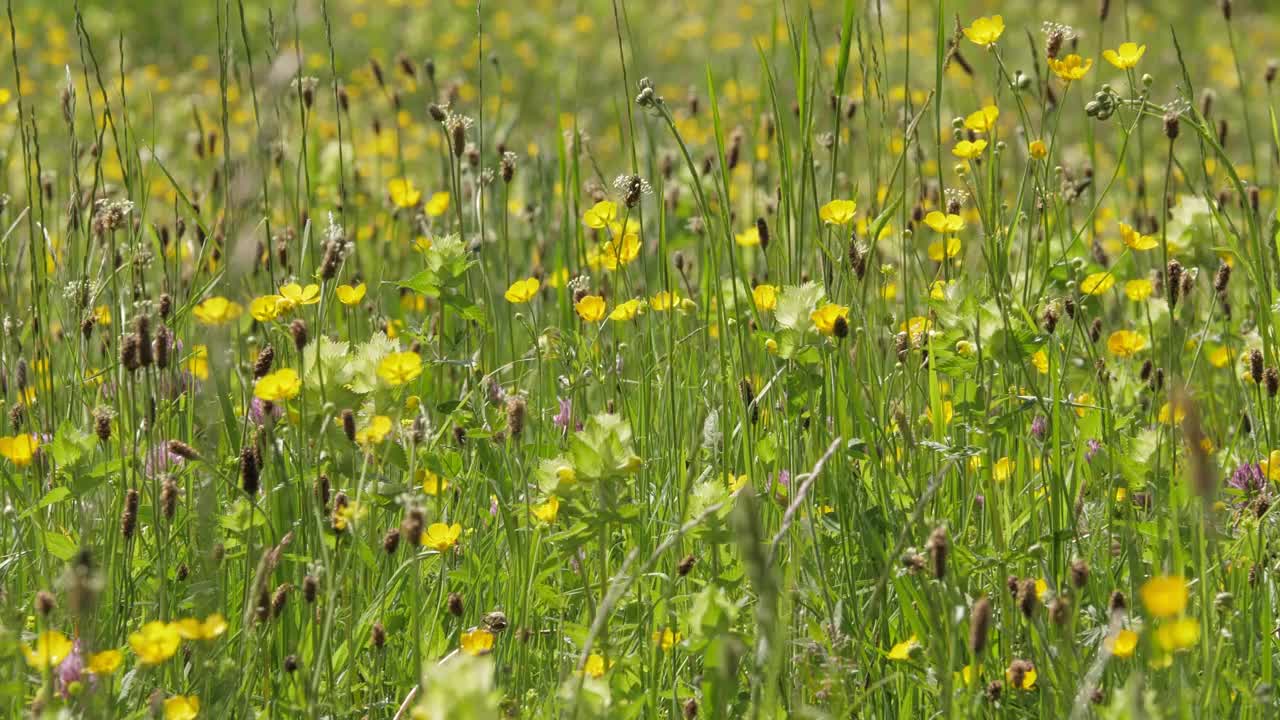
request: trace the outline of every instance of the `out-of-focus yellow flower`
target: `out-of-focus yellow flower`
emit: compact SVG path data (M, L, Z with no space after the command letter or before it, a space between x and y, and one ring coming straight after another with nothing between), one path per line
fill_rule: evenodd
M370 446L379 444L385 439L392 429L392 421L388 416L378 415L371 419L367 426L357 431L355 437L356 443L362 446Z
M560 503L557 497L552 495L543 503L531 507L530 510L534 517L544 523L551 524L555 522L558 516L558 512L560 507Z
M992 473L993 479L997 482L1003 482L1008 480L1012 475L1015 469L1015 462L1010 458L1005 456L998 459L992 468Z
M1107 343L1108 350L1118 358L1130 358L1148 346L1146 337L1134 331L1126 330L1119 330L1112 333L1109 337Z
M925 216L924 221L926 225L936 232L943 233L955 233L964 229L965 223L963 217L957 214L947 214L937 211L931 211Z
M118 649L110 649L90 655L85 668L92 674L100 676L105 676L113 674L122 666L123 660L123 655Z
M906 640L895 644L889 651L887 656L889 660L898 661L907 661L911 659L912 652L920 647L917 636L913 634Z
M1138 640L1138 634L1132 630L1126 629L1122 629L1113 636L1108 638L1106 642L1113 656L1124 659L1130 657L1134 654Z
M139 631L130 634L128 640L130 646L134 653L144 665L156 665L164 662L175 654L181 642L181 636L176 627L172 624L159 621L150 621L143 625Z
M1174 652L1188 649L1192 647L1199 641L1200 633L1200 624L1195 618L1180 618L1162 624L1155 630L1155 638L1158 645L1167 652Z
M649 306L653 311L662 312L669 310L680 303L680 298L677 293L669 291L660 291L651 297L649 301Z
M464 653L474 656L484 655L492 652L496 637L488 630L481 628L463 632L460 638L460 648Z
M176 695L164 700L164 720L194 720L198 717L201 705L198 696L188 696Z
M1143 584L1139 590L1140 597L1148 612L1158 618L1171 618L1180 615L1185 611L1189 597L1189 593L1186 580L1180 576L1161 575L1150 579Z
M741 232L735 234L735 243L743 247L753 247L759 245L761 240L757 227L754 224Z
M959 253L962 246L959 238L953 236L945 239L932 242L927 248L928 256L933 262L942 262L946 259L955 258Z
M417 206L421 199L422 193L409 178L394 178L388 181L387 188L392 203L398 208L412 208Z
M984 133L989 132L994 128L999 115L999 110L996 106L990 105L972 113L965 118L964 123L965 128L974 132L980 132Z
M1132 301L1137 302L1141 302L1147 300L1153 293L1154 287L1151 281L1145 278L1139 278L1125 283L1124 288L1125 295Z
M38 438L32 434L20 434L15 436L0 437L0 454L18 467L25 467L32 462L40 445Z
M204 621L194 618L185 618L172 624L182 639L191 640L210 640L221 636L226 630L228 625L224 616L219 613L212 613Z
M1099 295L1111 289L1114 285L1116 280L1114 274L1109 271L1102 271L1088 275L1081 281L1079 286L1082 293L1086 295Z
M192 351L186 362L186 370L194 377L200 380L204 380L208 378L208 359L207 346L203 344L192 346Z
M425 213L431 217L439 217L445 214L449 207L451 198L449 192L435 192L429 199L424 207Z
M73 642L64 634L55 630L46 630L37 636L35 648L23 642L21 649L28 665L33 669L40 670L55 668L72 652Z
M393 387L401 386L419 377L422 371L422 360L418 353L410 351L389 353L380 361L377 371L378 376Z
M320 302L320 289L318 284L312 283L304 287L296 283L289 283L280 287L278 304L281 312L289 311L300 306L313 305Z
M975 141L963 140L956 143L952 150L952 154L956 157L967 160L973 160L981 156L987 147L987 142L984 138Z
M609 314L609 318L616 322L623 322L632 320L639 314L642 304L640 300L634 298L623 302L616 306Z
M239 304L220 296L215 296L206 299L193 308L193 316L202 324L214 326L226 324L238 318L241 314L243 309Z
M1046 143L1040 139L1035 139L1029 143L1028 148L1029 155L1033 158L1038 160L1043 159L1048 156L1048 149Z
M1047 353L1044 349L1040 349L1031 356L1031 363L1040 374L1048 374L1048 357Z
M675 645L681 642L682 638L682 634L674 630L670 627L667 627L662 630L653 632L652 640L665 652L669 652Z

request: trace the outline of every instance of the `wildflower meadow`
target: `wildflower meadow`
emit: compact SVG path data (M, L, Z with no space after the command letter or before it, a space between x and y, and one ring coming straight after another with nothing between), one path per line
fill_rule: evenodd
M0 0L0 718L489 720L493 719L1268 718L1280 716L1280 510L1280 119L1280 8L1268 0L741 0L527 0Z

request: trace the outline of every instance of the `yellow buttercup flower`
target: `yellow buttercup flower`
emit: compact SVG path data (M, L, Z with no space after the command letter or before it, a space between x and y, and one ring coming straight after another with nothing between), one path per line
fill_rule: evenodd
M515 304L522 304L527 303L533 299L537 294L541 286L540 280L534 276L526 279L513 282L504 294L504 298L510 303Z
M943 240L931 242L927 250L929 259L935 262L943 262L944 260L956 257L962 248L960 238L952 236Z
M394 178L388 181L387 188L392 203L398 208L412 208L417 206L421 200L422 194L415 186L411 179L403 178Z
M999 115L999 109L995 106L984 106L983 108L968 115L964 121L964 127L970 131L984 133L989 132L994 128Z
M623 322L632 320L640 313L642 302L638 299L631 299L618 304L609 314L609 318L616 322Z
M1092 67L1093 62L1092 58L1085 60L1079 55L1073 53L1062 59L1052 58L1048 61L1050 69L1061 79L1071 81L1082 79Z
M1158 242L1155 237L1142 235L1132 227L1124 223L1120 223L1119 226L1122 242L1128 247L1136 251L1144 251L1153 249L1158 246Z
M460 648L464 653L474 656L484 655L492 652L496 638L491 631L481 628L463 632L460 638Z
M424 207L424 212L431 217L439 217L445 214L449 208L451 196L448 192L435 192L429 199Z
M836 331L837 321L843 319L847 325L847 321L850 309L846 306L832 303L828 303L811 313L811 319L820 333L826 336L833 336Z
M251 301L249 308L250 314L257 322L268 322L275 319L279 314L281 310L280 302L283 297L273 294L258 297Z
M336 288L335 293L338 299L343 305L352 306L357 304L365 297L367 290L366 283L361 283L355 286L346 284L340 285Z
M1113 273L1109 271L1103 271L1091 274L1083 279L1080 284L1080 291L1086 295L1099 295L1111 289L1115 283L1115 277Z
M296 283L289 283L280 287L278 303L282 312L291 310L299 306L312 305L320 303L320 289L318 284L309 284L304 287Z
M557 518L560 505L558 498L553 495L548 498L544 503L531 507L530 510L534 517L544 523L551 524L555 522Z
M590 677L594 678L598 678L603 676L607 669L604 658L598 654L592 653L588 657L583 667L583 672ZM613 664L609 663L610 667Z
M423 534L421 538L421 544L439 552L445 552L454 546L461 535L462 527L458 522L451 525L438 522L430 525Z
M194 377L201 380L208 379L208 359L207 346L202 344L193 346L191 354L187 360L185 366L187 371Z
M297 396L302 388L302 380L296 371L291 368L282 368L261 378L255 383L254 394L260 400L272 402L285 402Z
M1029 691L1034 689L1038 676L1037 672L1033 667L1026 670L1023 676L1021 687L1016 688L1022 690ZM1012 687L1014 681L1013 674L1010 670L1006 670L1006 679Z
M1146 337L1134 331L1126 330L1119 330L1114 332L1109 336L1107 344L1108 350L1118 358L1130 358L1148 346Z
M1046 351L1042 349L1032 355L1031 360L1032 364L1040 374L1048 374L1048 357Z
M887 656L889 660L898 661L907 661L911 659L912 652L920 647L917 636L913 634L907 640L897 643L889 651Z
M952 154L956 157L967 160L973 160L981 156L987 147L987 140L980 139L975 141L963 140L956 143L952 150Z
M649 307L655 311L662 312L669 310L681 302L679 295L677 293L668 291L661 291L652 296L649 301Z
M1108 49L1103 51L1103 57L1111 64L1118 69L1129 69L1135 67L1143 56L1146 50L1146 46L1130 42L1124 42L1116 50Z
M1186 415L1186 410L1182 405L1176 402L1172 404L1167 402L1163 404L1158 412L1157 421L1162 424L1169 425L1181 425Z
M181 636L176 627L172 624L159 621L150 621L142 626L139 631L130 634L128 640L130 646L134 653L144 665L156 665L164 662L175 654L181 642Z
M1038 160L1047 157L1048 153L1048 149L1046 144L1042 139L1037 139L1030 142L1028 146L1028 152L1031 157Z
M1152 294L1154 290L1154 286L1152 282L1144 277L1126 282L1124 287L1124 291L1127 297L1132 301L1139 302L1147 300Z
M992 468L992 473L993 479L997 482L1003 482L1008 480L1012 475L1016 466L1014 461L1010 458L1006 456L996 461Z
M682 634L669 627L667 627L661 631L655 631L652 636L653 640L664 652L668 652L677 644L682 641Z
M604 243L600 248L599 261L607 270L614 271L629 264L639 258L640 244L638 234L627 232Z
M596 203L593 207L585 211L583 217L583 223L588 227L595 229L601 229L606 227L617 219L618 215L617 210L617 205L610 201L605 200Z
M164 720L194 720L198 717L201 705L198 697L178 695L165 699L164 704Z
M228 624L224 616L219 613L212 613L204 621L194 618L186 618L173 623L174 628L183 640L211 640L220 636L226 631Z
M1180 576L1161 575L1150 579L1139 588L1139 595L1148 612L1156 618L1171 618L1181 615L1185 610L1188 603L1189 593L1186 580Z
M584 297L575 303L575 310L580 317L584 322L593 323L599 322L605 318L607 307L603 297L596 295L589 295Z
M86 665L87 671L94 675L105 676L113 674L123 665L123 655L118 649L110 649L90 655Z
M1199 640L1200 634L1200 624L1195 618L1180 618L1175 620L1161 624L1155 631L1155 638L1158 645L1167 652L1176 652L1194 647Z
M392 421L388 416L378 415L371 419L367 426L357 431L355 437L356 444L367 446L379 444L385 439L392 429Z
M380 362L377 369L378 376L393 387L401 386L419 377L422 371L422 360L418 353L410 351L389 353Z
M220 296L215 296L206 299L193 308L193 314L197 321L203 324L216 326L228 323L238 318L242 312L242 308L239 304Z
M931 211L925 216L924 221L926 225L936 232L943 233L955 233L964 229L965 223L964 218L957 214L947 214L937 211Z
M34 648L24 642L21 646L22 651L28 665L33 669L42 670L55 668L73 651L73 642L64 634L55 630L46 630L37 636L36 643Z
M1113 636L1108 638L1106 642L1113 656L1119 658L1123 659L1131 657L1134 653L1138 642L1138 634L1132 630L1126 629L1122 629Z
M1001 15L996 15L989 17L979 17L968 27L963 29L964 36L976 45L987 46L992 45L1000 38L1005 28L1004 22Z
M829 201L819 209L819 216L822 221L828 224L843 226L848 224L854 220L856 211L856 201L849 199L837 199Z
M448 489L449 485L448 481L430 470L421 470L417 472L424 493L430 496L435 496Z
M759 245L761 240L757 227L754 224L745 230L735 234L735 243L744 247L751 247Z
M32 434L21 434L16 436L0 437L0 454L18 467L25 467L32 462L40 445L38 438Z
M778 286L766 284L761 284L753 288L752 294L753 302L757 310L764 312L768 312L774 310L777 304L778 290Z

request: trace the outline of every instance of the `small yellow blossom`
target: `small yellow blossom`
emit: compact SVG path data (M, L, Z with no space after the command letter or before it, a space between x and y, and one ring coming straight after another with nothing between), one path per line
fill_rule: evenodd
M380 361L377 370L377 375L394 388L412 381L420 376L422 371L422 362L421 357L418 353L410 351L404 351L389 354Z
M836 334L837 321L843 320L847 330L847 322L850 310L848 306L831 303L827 303L811 313L811 319L820 333L826 336L832 336Z
M442 553L450 549L456 544L462 533L462 526L457 523L450 525L438 522L430 525L423 534L421 538L421 544Z
M596 295L588 295L579 300L575 304L575 310L579 316L584 322L593 323L600 322L606 315L607 306L602 296Z
M365 283L361 283L355 286L344 284L337 287L335 292L338 299L343 305L351 306L358 304L366 295L367 288Z
M1186 581L1182 576L1161 575L1150 579L1140 587L1139 594L1142 601L1149 613L1158 618L1171 618L1180 615L1185 611L1189 597L1189 592Z
M1124 70L1135 67L1143 56L1146 50L1146 45L1139 45L1133 42L1123 42L1117 50L1105 49L1102 54L1105 60L1118 69Z
M1061 79L1071 81L1082 79L1092 67L1093 59L1082 59L1080 55L1073 53L1062 59L1052 58L1048 61L1050 69Z
M495 640L494 633L482 628L478 628L462 633L460 640L460 648L464 653L474 656L485 655L493 651Z
M419 204L422 194L415 186L411 179L403 178L394 178L388 181L387 188L392 203L399 208L410 208L415 207Z
M282 368L259 379L256 383L254 389L254 396L261 400L272 402L285 402L297 396L302 388L302 380L296 371L291 368Z
M824 223L841 226L846 225L854 219L856 211L856 201L848 199L834 199L822 206L819 211L819 217Z
M990 17L980 17L973 21L971 25L963 29L964 36L976 45L987 46L994 44L1000 38L1006 26L1001 15L995 15Z
M526 279L514 281L504 294L504 298L510 303L515 304L522 304L530 302L537 294L541 286L540 280L534 276Z

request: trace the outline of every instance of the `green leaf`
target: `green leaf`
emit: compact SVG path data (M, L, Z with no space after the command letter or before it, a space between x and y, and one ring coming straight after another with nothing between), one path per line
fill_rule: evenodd
M42 509L58 503L71 495L71 490L65 486L60 486L51 490L42 497L37 503L20 514L18 519L24 519Z
M77 544L72 538L65 534L61 533L46 531L44 534L44 541L46 550L55 557L63 561L68 561L74 557L77 551Z

